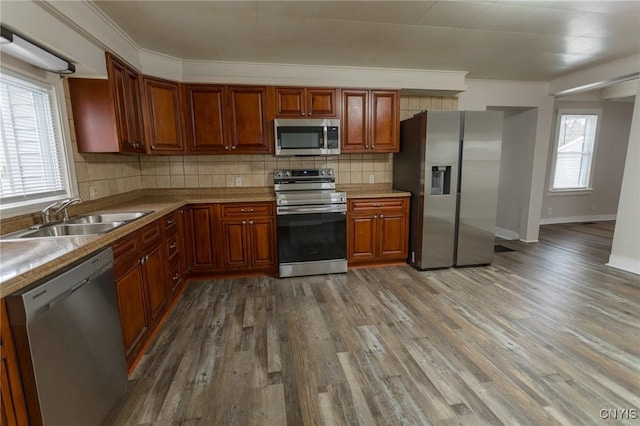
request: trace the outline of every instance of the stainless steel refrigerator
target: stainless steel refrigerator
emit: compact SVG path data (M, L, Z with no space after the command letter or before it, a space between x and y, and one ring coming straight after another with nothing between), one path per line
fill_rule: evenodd
M427 269L490 264L493 260L502 137L502 112L486 111L426 111L401 122L401 140L400 153L394 154L393 185L395 189L411 192L409 258L409 263L420 269Z

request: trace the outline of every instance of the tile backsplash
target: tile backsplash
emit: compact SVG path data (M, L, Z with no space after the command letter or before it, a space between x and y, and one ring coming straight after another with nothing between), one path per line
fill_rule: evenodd
M375 183L390 183L392 179L392 154L343 154L335 157L275 157L271 155L210 155L161 157L157 156L140 156L141 175L143 188L158 188L235 187L237 176L241 181L241 186L273 186L273 170L281 168L321 168L330 167L336 169L337 179L339 184L369 183L371 178Z
M377 184L392 182L393 154L344 154L334 157L276 157L272 155L194 155L162 156L110 154L88 154L78 153L68 87L65 81L65 93L73 151L73 155L80 196L86 200L96 199L140 189L161 188L191 188L236 187L236 177L240 178L242 187L269 187L273 185L273 170L280 168L316 168L331 167L336 169L338 184L367 184L372 181ZM423 110L458 110L458 99L453 97L404 96L400 100L400 119L406 119Z

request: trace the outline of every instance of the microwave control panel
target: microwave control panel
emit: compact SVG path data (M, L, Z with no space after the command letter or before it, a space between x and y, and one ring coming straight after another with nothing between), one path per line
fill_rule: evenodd
M339 147L339 127L335 126L328 126L327 129L327 148L330 149L338 149Z

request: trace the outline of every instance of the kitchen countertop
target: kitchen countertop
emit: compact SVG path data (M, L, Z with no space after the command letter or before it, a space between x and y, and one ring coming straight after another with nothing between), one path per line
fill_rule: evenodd
M151 223L167 214L188 204L203 203L248 202L264 202L275 201L275 196L271 188L224 188L219 190L171 190L167 191L151 190L145 195L126 201L110 205L106 208L85 211L82 213L115 211L119 212L153 210L154 212L105 234L92 236L64 237L49 239L21 239L0 241L0 297L4 297L72 264L84 257ZM381 186L372 187L348 185L337 189L347 191L347 198L405 197L411 194Z

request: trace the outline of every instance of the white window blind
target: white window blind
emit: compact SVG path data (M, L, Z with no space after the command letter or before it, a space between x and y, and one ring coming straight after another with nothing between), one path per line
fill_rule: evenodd
M589 189L594 149L596 141L599 113L568 113L560 112L558 118L558 127L556 144L552 190L580 190Z
M0 152L0 201L3 206L21 204L29 201L45 199L66 194L67 190L63 154L60 150L59 134L53 114L53 106L50 86L2 73L0 77L0 101L1 115L0 126L2 146Z

